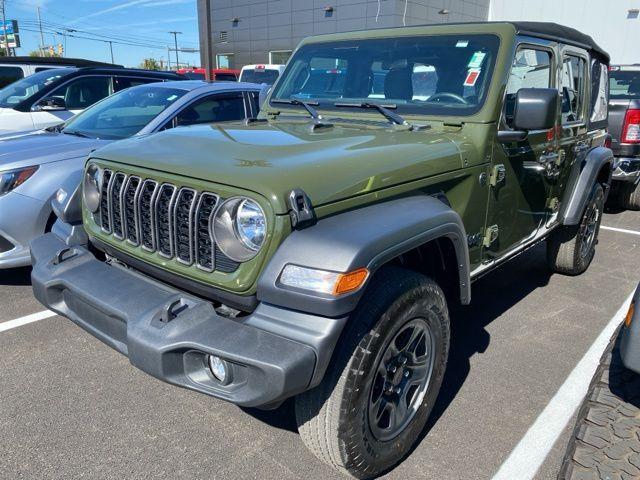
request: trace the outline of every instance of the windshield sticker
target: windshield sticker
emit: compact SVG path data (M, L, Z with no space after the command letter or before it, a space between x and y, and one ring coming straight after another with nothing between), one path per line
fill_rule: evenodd
M169 96L167 99L168 101L172 101L176 99L178 96L174 94L174 95Z
M479 51L476 51L472 56L468 64L468 68L472 69L476 69L480 67L487 53Z
M476 83L481 71L481 69L477 68L473 69L469 69L468 73L464 82L463 86L475 86Z
M460 40L456 43L456 47L459 48L465 48L467 47L469 42L465 40Z

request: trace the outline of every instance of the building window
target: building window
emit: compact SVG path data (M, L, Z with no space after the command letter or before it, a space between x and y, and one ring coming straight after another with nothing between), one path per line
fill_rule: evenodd
M292 50L286 50L282 51L269 51L269 64L280 64L285 65L292 53Z
M217 68L232 68L233 66L233 59L234 55L232 54L219 54L217 55L216 56L216 64Z
M228 32L226 31L220 31L219 36L219 40L220 42L225 43L228 41Z

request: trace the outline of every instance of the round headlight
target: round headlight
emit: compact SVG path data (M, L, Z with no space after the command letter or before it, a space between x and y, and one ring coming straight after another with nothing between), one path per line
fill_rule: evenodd
M94 213L98 211L100 204L101 169L94 164L90 164L85 173L83 184L83 197L85 205L90 211Z
M263 245L266 235L266 217L261 207L253 200L243 197L235 197L227 200L218 208L212 219L211 226L212 233L218 246L225 255L236 262L246 262L255 256Z

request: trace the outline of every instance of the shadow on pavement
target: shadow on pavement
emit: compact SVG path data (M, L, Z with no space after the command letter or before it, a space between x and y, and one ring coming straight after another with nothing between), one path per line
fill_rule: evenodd
M0 270L0 285L15 286L26 286L31 285L31 280L30 276L31 272L31 267L24 267L22 268L17 268L2 270Z
M542 243L519 256L517 260L505 264L496 271L491 273L474 283L472 291L472 304L468 306L458 306L451 309L452 335L449 361L440 393L426 427L414 448L418 446L421 441L444 413L463 385L470 371L470 358L477 353L484 353L490 344L490 336L485 327L535 290L546 285L551 275L546 263L546 245ZM277 409L268 411L253 409L244 409L247 413L273 427L294 432L297 431L293 401L290 399Z

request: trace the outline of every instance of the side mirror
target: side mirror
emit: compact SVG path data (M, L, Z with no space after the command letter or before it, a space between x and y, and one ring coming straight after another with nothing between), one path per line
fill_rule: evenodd
M41 100L37 102L35 106L37 110L44 111L60 111L67 110L66 104L64 99L57 97L49 97Z
M513 130L507 130L498 132L498 139L503 142L507 142L520 141L525 139L529 131L538 130L547 130L553 128L556 124L559 100L559 95L557 89L545 88L523 88L517 91L515 102L513 118Z

